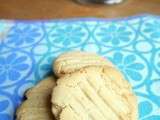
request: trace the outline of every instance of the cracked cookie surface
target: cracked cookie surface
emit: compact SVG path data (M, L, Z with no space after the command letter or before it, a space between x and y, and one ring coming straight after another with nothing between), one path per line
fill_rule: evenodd
M27 91L25 95L27 99L23 102L17 110L16 115L16 120L55 120L55 119L51 111L51 95L53 87L57 84L56 83L54 77L51 76L41 81L35 86Z
M53 70L54 68L55 75L59 77L64 75L70 73L74 72L84 67L89 66L113 66L113 64L108 60L94 53L85 52L79 51L74 51L70 52L67 52L63 54L62 54L55 60Z
M91 66L89 67L83 68L71 74L66 75L58 79L57 84L57 86L53 89L52 96L52 111L55 116L57 120L137 120L138 112L137 105L137 101L135 96L129 83L125 80L123 76L120 72L113 68L104 66L104 67Z

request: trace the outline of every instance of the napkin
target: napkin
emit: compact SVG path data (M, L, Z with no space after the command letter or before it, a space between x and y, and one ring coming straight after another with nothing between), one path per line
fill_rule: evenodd
M0 120L14 120L16 108L20 105L24 97L24 92L31 87L50 74L52 74L52 63L57 56L62 53L67 51L76 50L95 52L111 60L116 65L119 70L123 72L126 78L132 85L134 91L138 98L139 120L160 120L160 17L153 15L140 15L126 18L114 19L85 18L79 19L70 19L48 20L0 20Z

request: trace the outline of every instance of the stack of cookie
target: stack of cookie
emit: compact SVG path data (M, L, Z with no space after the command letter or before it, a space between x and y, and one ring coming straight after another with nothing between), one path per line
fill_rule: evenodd
M131 85L125 80L123 76L114 66L110 61L104 59L104 58L92 53L80 52L69 52L61 55L55 60L53 68L54 72L58 79L55 81L53 77L50 77L45 80L43 80L37 85L26 92L27 101L26 99L17 110L17 120L54 120L54 118L57 120L137 120L138 113L137 104L136 98L132 91Z

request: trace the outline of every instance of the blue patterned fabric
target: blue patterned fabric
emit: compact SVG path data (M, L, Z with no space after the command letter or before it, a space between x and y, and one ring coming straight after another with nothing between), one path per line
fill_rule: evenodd
M139 109L139 120L160 120L160 18L156 16L148 15L141 16L122 19L107 20L103 19L83 19L61 20L39 21L0 21L0 35L4 35L0 37L0 120L13 120L16 108L22 101L24 92L46 76L51 73L52 70L51 65L54 58L65 51L76 50L88 51L95 52L111 60L124 74L127 79L132 85L134 91L138 97Z

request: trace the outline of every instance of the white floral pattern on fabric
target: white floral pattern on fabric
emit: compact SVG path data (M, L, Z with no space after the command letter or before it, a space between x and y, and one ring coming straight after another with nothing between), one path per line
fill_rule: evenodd
M6 23L12 26L6 34L5 38L0 43L0 120L14 120L14 113L17 107L21 102L23 97L24 91L32 86L41 79L48 75L52 72L52 63L56 56L64 52L72 50L78 50L95 52L111 60L116 65L119 70L123 72L127 80L131 83L135 93L138 97L139 107L139 120L160 120L160 93L159 95L160 87L160 17L149 15L144 15L146 16L133 17L125 19L110 20L98 19L82 19L68 20L34 21L0 21L0 30L3 29L2 24Z

